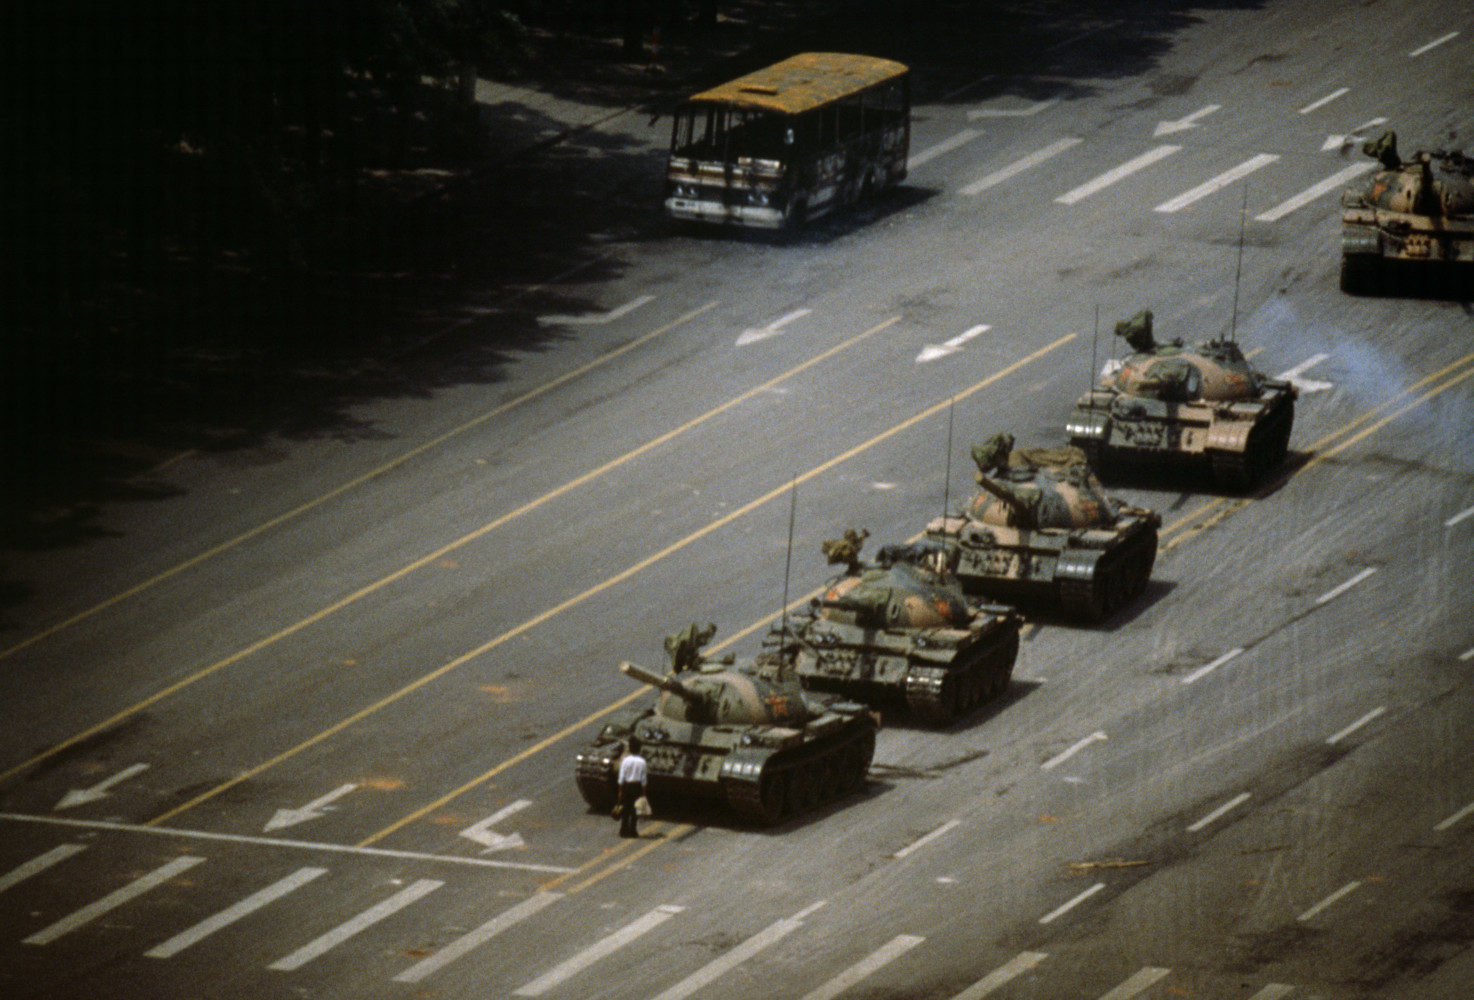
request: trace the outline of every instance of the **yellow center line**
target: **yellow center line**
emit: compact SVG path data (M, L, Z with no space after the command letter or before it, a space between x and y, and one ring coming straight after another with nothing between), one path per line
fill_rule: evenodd
M667 833L642 846L637 850L613 863L590 877L567 890L569 894L574 894L623 869L642 857L664 845L674 842L694 829L693 825L683 824L673 828Z
M720 303L712 301L589 362L429 440L309 501L258 525L57 623L0 652L0 660L145 591L174 576L228 551L347 492L480 425L575 379L654 339L716 307Z
M322 620L372 594L519 517L643 455L722 413L768 390L787 379L892 325L901 319L897 315L813 357L781 374L579 477L509 512L350 594L336 602L188 676L16 766L0 773L0 782L107 729L191 685Z
M440 675L467 662L624 580L789 491L942 411L1067 343L1076 334L1068 334L978 383L959 394L933 406L794 478L793 482L774 489L584 592L471 650L413 684L291 750L151 822L159 823L292 755L310 745L328 737ZM645 693L643 688L529 748L361 841L359 846L370 845L449 802L624 704ZM726 640L712 651L731 643L765 624L766 618ZM808 599L808 595L790 607Z

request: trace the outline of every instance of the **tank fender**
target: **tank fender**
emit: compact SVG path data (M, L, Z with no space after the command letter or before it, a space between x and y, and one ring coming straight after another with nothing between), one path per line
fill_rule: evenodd
M1214 421L1209 428L1206 449L1237 453L1243 453L1247 448L1247 439L1255 424L1250 420L1233 420L1229 421Z
M1342 230L1341 243L1342 254L1354 254L1381 255L1383 247L1379 231L1373 226L1345 225Z
M1076 410L1068 420L1066 427L1066 433L1077 446L1083 441L1106 442L1109 436L1111 418L1108 411L1096 409L1086 409L1082 407ZM1086 398L1093 404L1093 395Z
M1074 580L1088 582L1094 580L1097 563L1105 550L1093 549L1069 549L1061 554L1056 565L1055 575L1057 580Z

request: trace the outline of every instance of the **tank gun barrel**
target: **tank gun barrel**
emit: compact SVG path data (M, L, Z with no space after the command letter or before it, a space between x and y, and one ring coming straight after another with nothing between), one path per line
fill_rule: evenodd
M660 675L627 661L622 661L619 665L620 671L635 680L676 696L691 705L700 705L705 700L698 693L688 690L685 686L670 677Z
M974 477L981 487L1004 503L1011 511L1020 516L1028 516L1029 508L1014 492L985 474L980 472Z

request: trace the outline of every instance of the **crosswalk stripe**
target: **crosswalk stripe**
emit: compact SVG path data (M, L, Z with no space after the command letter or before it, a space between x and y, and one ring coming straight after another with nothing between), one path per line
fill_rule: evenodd
M538 996L550 990L596 962L638 938L685 909L681 906L667 904L660 906L555 967L543 975L515 991L516 996Z
M976 195L1044 162L1082 142L1080 138L1064 138L1029 155L962 188L961 193L968 196Z
M912 948L923 942L925 938L909 935L899 935L867 957L856 963L823 985L804 996L803 1000L831 1000L852 986L862 981Z
M145 953L146 957L159 958L168 958L214 933L242 919L248 915L326 873L327 868L305 867L261 890L166 941Z
M1120 181L1146 167L1179 151L1181 146L1164 144L1134 158L1055 199L1057 203L1071 205Z
M40 945L48 943L73 930L77 929L154 888L205 860L201 858L184 856L170 862L124 887L58 921L25 939L23 943Z
M1269 984L1247 1000L1279 1000L1293 992L1293 987L1282 984Z
M445 883L435 880L420 880L269 966L274 971L291 971L297 969L374 924L379 922L438 888Z
M85 850L85 845L66 844L58 846L45 854L24 863L0 877L0 891L3 891L67 858Z
M1024 973L1038 966L1049 954L1024 951L951 999L954 1000L980 1000Z
M1140 970L1117 986L1101 996L1098 1000L1128 1000L1137 996L1158 981L1168 975L1170 970L1165 968L1147 967Z
M964 129L947 139L929 148L910 157L908 163L908 169L914 169L936 157L951 151L981 136L982 132L972 129Z
M821 902L810 906L795 916L777 921L660 994L655 1000L683 1000L691 994L752 957L802 926L802 918L825 903Z
M1171 213L1179 210L1278 160L1279 156L1272 154L1259 154L1168 201L1156 206L1155 211L1163 213Z
M1358 176L1376 169L1377 163L1358 163L1345 168L1267 211L1254 217L1256 222L1273 222L1347 183Z
M437 952L394 977L395 982L418 982L482 944L561 898L562 894L554 892L538 892L506 911L487 921L477 928L448 944Z

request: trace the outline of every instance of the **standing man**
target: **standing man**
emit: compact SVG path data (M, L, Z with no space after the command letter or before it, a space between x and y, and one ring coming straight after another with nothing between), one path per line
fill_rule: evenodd
M640 753L641 743L637 736L631 735L628 742L628 751L621 761L618 774L618 801L620 805L620 836L624 838L638 838L636 807L636 800L646 794L647 762Z

